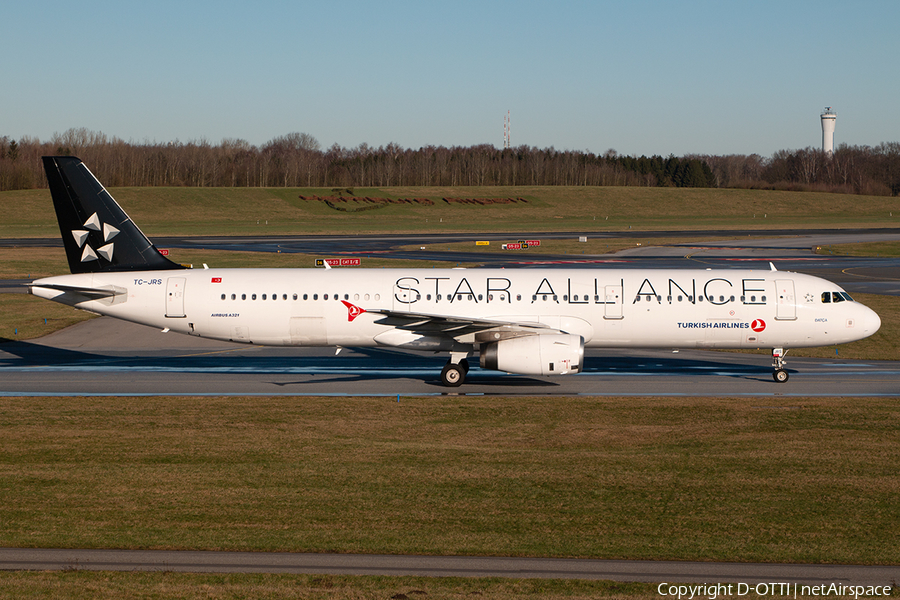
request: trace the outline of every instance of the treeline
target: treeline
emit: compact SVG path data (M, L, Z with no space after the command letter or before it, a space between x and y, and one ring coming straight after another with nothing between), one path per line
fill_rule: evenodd
M413 151L392 143L376 148L365 144L347 149L336 144L325 150L313 136L299 132L280 136L258 147L243 140L226 139L215 145L205 141L158 143L133 143L85 129L71 129L44 142L31 138L16 140L0 136L0 190L47 187L39 157L54 154L78 155L107 186L289 187L488 186L509 185L723 187L812 190L882 195L900 194L900 143L883 144L875 148L841 146L830 158L815 149L779 152L769 159L756 155L661 157L620 156L612 149L603 154L522 146L503 150L487 144L467 147L426 146Z

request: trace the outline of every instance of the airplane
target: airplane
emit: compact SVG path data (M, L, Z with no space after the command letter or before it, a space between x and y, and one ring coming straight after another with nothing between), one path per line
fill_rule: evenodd
M478 355L481 368L534 376L555 376L578 373L584 368L584 348L711 348L733 349L772 348L774 381L786 383L785 354L788 349L841 344L869 337L880 328L880 317L836 285L819 277L784 271L725 269L365 269L313 268L307 269L189 268L168 260L147 238L79 158L52 155L43 159L71 274L37 279L28 286L31 294L63 304L173 332L238 343L283 346L388 347L450 354L440 376L444 386L457 387L465 381L470 356Z

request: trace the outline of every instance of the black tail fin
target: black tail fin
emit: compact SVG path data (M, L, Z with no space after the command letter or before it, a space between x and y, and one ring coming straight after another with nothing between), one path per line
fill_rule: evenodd
M43 157L44 168L47 176L71 273L180 269L185 268L165 258L132 221L80 159L67 156Z

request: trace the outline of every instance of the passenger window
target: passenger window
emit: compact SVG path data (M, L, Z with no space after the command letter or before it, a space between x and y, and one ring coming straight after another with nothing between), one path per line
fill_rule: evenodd
M376 301L380 300L380 294L376 294L375 293L374 298Z
M232 294L231 296L231 300L236 300L236 294Z
M256 300L257 296L256 294L252 294L251 296L251 300Z
M365 294L364 296L364 300L368 301L370 297L369 298L369 294Z
M266 294L262 294L261 298L262 300L266 300Z
M298 298L298 294L294 293L293 295L293 299L295 302Z
M221 295L221 300L225 300L226 299L226 295L224 294Z
M313 300L318 300L318 294L313 294Z
M246 294L242 294L241 297L242 300L246 300Z
M327 300L329 299L329 295L328 294L324 294L323 296L323 300Z

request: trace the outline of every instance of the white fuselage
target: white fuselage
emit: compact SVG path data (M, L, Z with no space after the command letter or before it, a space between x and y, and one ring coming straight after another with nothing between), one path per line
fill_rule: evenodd
M344 302L367 311L381 310L453 318L482 319L521 324L534 323L583 337L586 347L703 348L791 348L839 344L867 337L878 329L881 321L872 310L839 294L841 287L813 276L781 271L724 270L582 269L335 269L220 269L80 274L45 278L32 283L33 294L103 314L172 331L221 340L268 345L333 346L391 346L430 350L478 350L477 340L463 336L451 343L401 329L380 313L355 311ZM114 290L112 297L95 299L60 290L59 286Z

